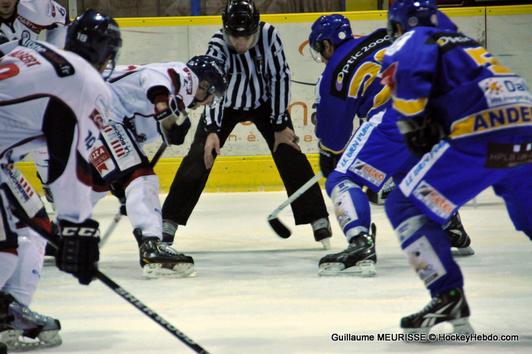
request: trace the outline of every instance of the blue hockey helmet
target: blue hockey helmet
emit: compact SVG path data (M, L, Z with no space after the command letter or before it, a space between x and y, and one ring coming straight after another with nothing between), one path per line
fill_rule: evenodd
M391 37L394 38L398 37L398 29L400 28L403 33L408 31L415 27L422 26L428 26L433 27L438 25L438 9L435 0L395 0L388 10L388 30Z
M335 48L348 39L352 37L352 31L349 20L341 14L333 14L331 15L325 15L320 17L313 23L309 37L309 46L315 51L321 54L324 50L323 41L328 40Z
M219 98L223 96L227 87L227 77L224 68L224 64L222 60L211 56L203 55L197 56L190 59L186 64L198 78L199 82L205 81L209 83L209 87L207 90L208 94L212 94Z
M65 44L65 50L71 51L81 56L95 67L100 68L110 59L113 70L118 52L122 45L122 41L119 27L114 19L98 12L92 9L88 9L80 15L68 26Z

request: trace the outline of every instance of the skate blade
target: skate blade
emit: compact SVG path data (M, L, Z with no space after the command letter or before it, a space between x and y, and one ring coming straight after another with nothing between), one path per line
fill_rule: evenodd
M152 263L144 265L143 270L143 275L147 278L181 278L192 277L196 275L193 263L180 263L176 264L171 268L169 268L160 263Z
M43 266L54 266L56 265L56 261L54 256L46 256L44 257Z
M458 319L449 321L453 326L453 333L458 334L466 334L466 335L470 334L474 334L475 332L473 328L470 323L468 318L462 318Z
M325 250L330 250L331 248L331 241L330 243L331 238L329 237L327 238L325 238L319 241L322 245L322 248Z
M19 337L23 334L21 330L8 329L10 330L5 330L1 332L0 333L0 342L3 343L7 346L10 351L14 350L15 347Z
M345 268L345 264L337 262L333 263L323 263L319 266L318 275L321 276L351 276L368 277L372 277L376 275L376 270L374 261L368 260L357 263L354 267Z
M475 254L475 252L469 245L468 247L460 248L452 248L452 255L456 257L463 257L470 256Z
M10 345L8 343L8 349L13 352L19 352L30 351L41 348L49 348L58 346L62 344L62 340L58 333L59 330L50 330L48 331L44 331L39 334L37 338L32 338L21 335L17 337L15 342Z

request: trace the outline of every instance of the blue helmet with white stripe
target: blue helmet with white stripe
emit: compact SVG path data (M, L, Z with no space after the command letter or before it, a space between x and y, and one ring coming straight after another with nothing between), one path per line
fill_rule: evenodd
M335 48L348 39L352 37L352 31L349 20L341 14L332 14L319 17L313 24L311 28L311 32L309 36L309 44L312 49L321 54L324 49L323 41L328 40Z

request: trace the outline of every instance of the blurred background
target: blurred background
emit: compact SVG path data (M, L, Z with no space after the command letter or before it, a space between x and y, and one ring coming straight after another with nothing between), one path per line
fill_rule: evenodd
M113 17L142 17L216 15L220 14L227 0L56 0L68 9L71 17L75 16L84 9L95 8ZM387 9L389 0L254 0L260 12L264 14L287 13L326 12L374 10ZM443 7L501 5L531 4L532 1L520 0L437 0L438 5Z

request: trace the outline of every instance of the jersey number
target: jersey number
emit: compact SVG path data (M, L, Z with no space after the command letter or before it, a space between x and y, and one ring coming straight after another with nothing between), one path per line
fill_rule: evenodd
M508 67L504 66L483 47L478 47L474 48L470 48L464 49L466 53L470 56L475 63L480 66L485 66L489 70L495 75L503 75L512 74L511 70Z
M20 71L16 64L12 63L8 63L10 64L0 64L0 80L3 80L16 76L19 72Z

